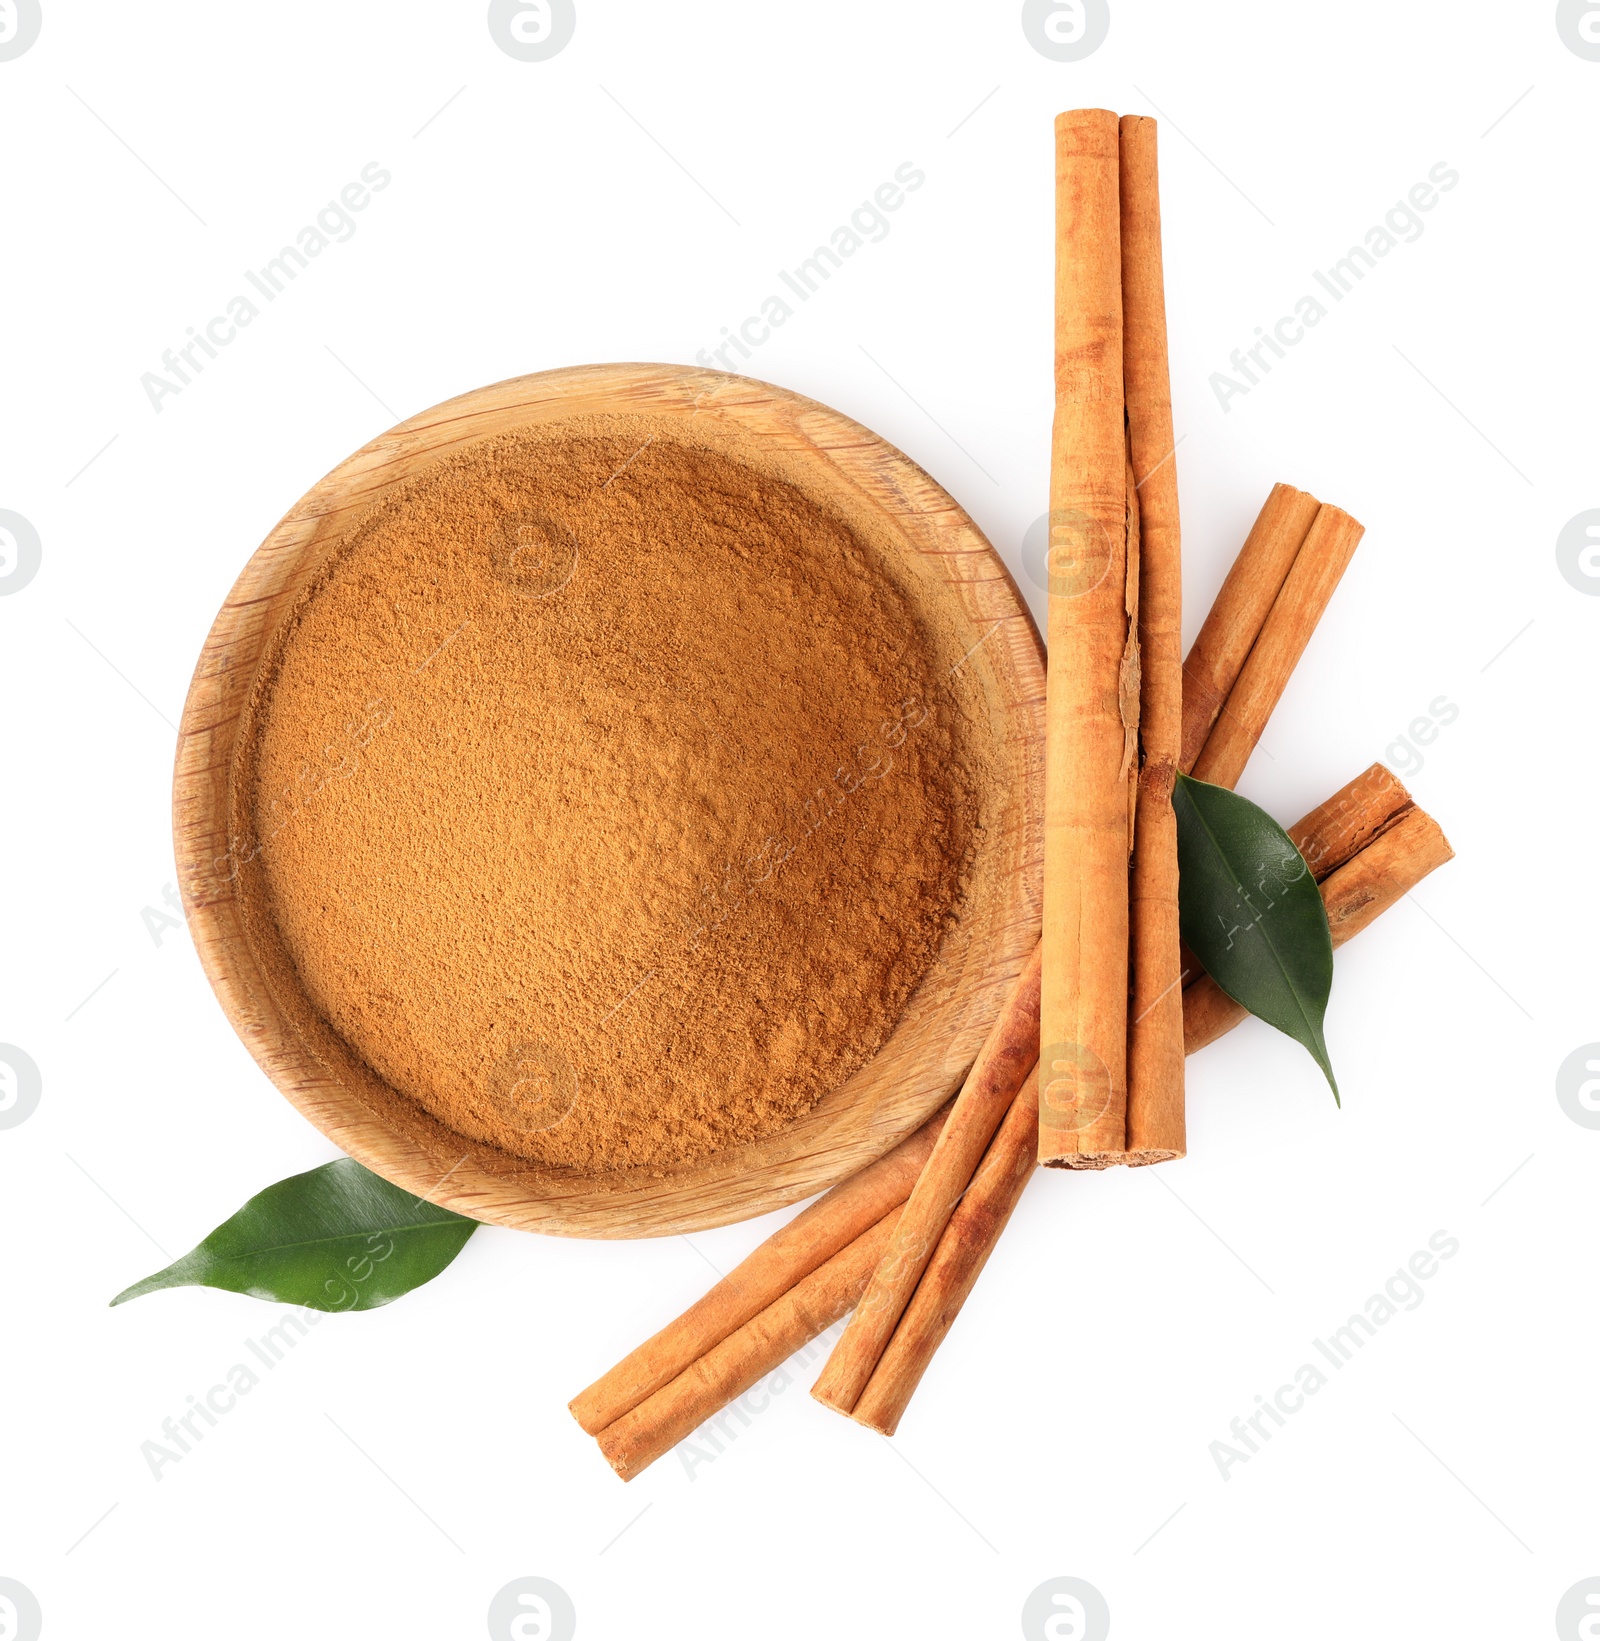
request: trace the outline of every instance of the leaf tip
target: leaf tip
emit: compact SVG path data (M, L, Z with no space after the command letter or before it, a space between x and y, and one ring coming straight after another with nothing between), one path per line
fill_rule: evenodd
M1342 1100L1339 1088L1331 1066L1331 1062L1324 1047L1323 1053L1316 1056L1319 1067L1324 1073L1334 1097L1337 1108L1342 1110Z
M169 1267L127 1287L116 1295L109 1303L108 1308L113 1308L163 1288L180 1285L172 1280L173 1268Z

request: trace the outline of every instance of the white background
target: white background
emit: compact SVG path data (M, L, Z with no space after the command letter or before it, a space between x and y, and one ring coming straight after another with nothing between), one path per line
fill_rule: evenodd
M1014 1636L1028 1591L1071 1574L1105 1594L1117 1639L1546 1636L1563 1591L1600 1571L1594 1259L1600 1139L1557 1105L1556 1067L1599 1033L1593 855L1596 602L1557 572L1557 532L1600 499L1594 404L1600 68L1562 45L1551 5L1114 1L1110 40L1084 63L1049 62L1024 39L1017 5L580 1L576 39L551 62L518 63L491 40L482 5L128 5L47 0L39 43L0 70L0 503L38 528L43 568L0 608L5 854L0 1033L42 1067L43 1103L0 1139L0 1572L33 1590L56 1637L475 1637L508 1580L540 1574L571 1593L582 1638ZM852 414L915 456L968 508L1021 578L1021 539L1045 507L1051 411L1052 114L1082 104L1162 114L1167 264L1191 636L1271 482L1283 478L1354 511L1370 531L1241 788L1289 822L1385 752L1441 696L1458 709L1409 780L1460 856L1340 956L1329 1028L1344 1110L1301 1050L1253 1021L1190 1064L1190 1158L1163 1170L1038 1179L891 1445L808 1402L810 1369L707 1463L672 1455L624 1488L564 1411L568 1397L703 1291L777 1222L652 1243L585 1245L486 1228L441 1279L383 1311L328 1319L185 1459L153 1478L140 1446L243 1359L275 1308L202 1289L108 1310L109 1296L186 1249L260 1187L335 1154L269 1085L222 1018L181 929L149 930L173 872L167 809L175 724L200 643L235 574L274 521L326 470L393 421L491 380L586 360L695 360L907 160L927 184L745 368ZM202 377L155 413L139 382L372 160L394 183ZM1461 1251L1261 1453L1223 1479L1209 1449L1440 1229ZM1223 411L1209 382L1441 161L1461 183L1263 383Z

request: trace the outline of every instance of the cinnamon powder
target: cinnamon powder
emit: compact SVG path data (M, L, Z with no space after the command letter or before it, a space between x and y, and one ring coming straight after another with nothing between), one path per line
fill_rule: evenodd
M387 1085L457 1133L536 1165L580 1170L667 1169L772 1133L809 1109L884 1044L959 910L979 822L977 791L943 656L900 589L850 527L751 454L687 441L663 418L608 417L483 441L441 461L370 514L302 596L259 680L234 784L254 836L257 892L246 926L269 923L311 1006Z

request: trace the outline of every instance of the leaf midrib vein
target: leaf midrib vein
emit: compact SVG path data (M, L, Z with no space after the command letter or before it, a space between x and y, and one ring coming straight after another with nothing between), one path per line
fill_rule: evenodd
M337 1242L380 1235L402 1235L408 1232L446 1228L464 1223L475 1226L476 1222L463 1215L450 1220L424 1221L402 1226L381 1226L366 1230L356 1230L294 1242L278 1243L235 1253L210 1252L209 1257L221 1260L236 1260L304 1248L323 1246ZM199 1254L207 1251L202 1244L194 1253Z
M1253 925L1258 929L1289 992L1295 1009L1313 1040L1320 1047L1323 1041L1320 1025L1313 1023L1306 1013L1298 988L1285 966L1276 944L1268 932L1262 917L1258 915ZM1200 805L1191 798L1190 803L1204 834L1246 905L1250 906L1249 893L1241 883ZM1324 1047L1318 1057L1320 1063L1327 1055Z

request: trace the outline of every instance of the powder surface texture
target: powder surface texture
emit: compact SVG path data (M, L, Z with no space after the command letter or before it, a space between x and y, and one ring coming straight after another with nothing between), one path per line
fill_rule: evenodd
M667 1171L783 1128L862 1065L886 1040L962 904L980 813L941 656L904 593L845 522L757 461L673 436L664 418L591 418L472 444L438 463L372 511L322 569L280 631L260 677L236 777L256 834L260 903L311 1006L389 1086L455 1132L541 1168Z

